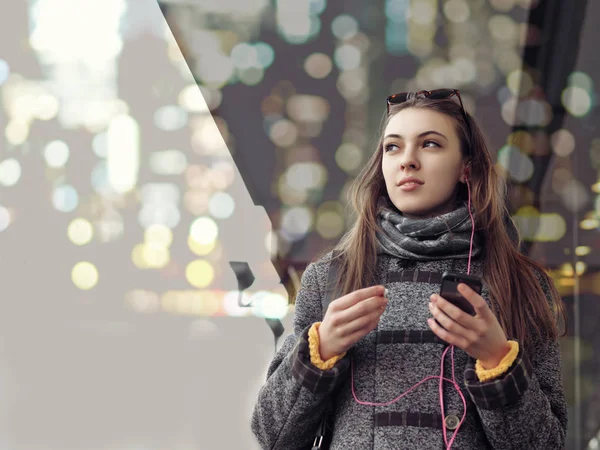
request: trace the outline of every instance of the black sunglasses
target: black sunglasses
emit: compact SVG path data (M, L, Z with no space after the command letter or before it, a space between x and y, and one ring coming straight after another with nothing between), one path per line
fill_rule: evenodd
M389 114L390 105L400 104L412 98L423 97L435 100L449 99L456 95L458 99L468 127L469 123L467 119L467 115L463 105L459 89L437 89L435 90L422 90L414 93L410 92L404 92L391 95L387 99L387 113Z

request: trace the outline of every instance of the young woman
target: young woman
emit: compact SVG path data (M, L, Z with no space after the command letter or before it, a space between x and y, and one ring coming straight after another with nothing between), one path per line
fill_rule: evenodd
M357 220L335 249L306 268L296 302L294 333L286 340L273 361L253 412L252 429L264 449L309 449L327 406L333 405L332 449L564 449L567 424L567 412L561 378L557 323L564 309L553 283L540 266L518 252L519 238L505 206L505 184L497 175L480 128L463 108L458 89L396 94L388 98L386 122L378 146L350 192ZM441 275L445 271L474 275L484 280L481 296L461 282L457 289L475 310L470 315L439 295ZM321 304L328 291L328 275L332 258L338 268L337 296L324 312Z

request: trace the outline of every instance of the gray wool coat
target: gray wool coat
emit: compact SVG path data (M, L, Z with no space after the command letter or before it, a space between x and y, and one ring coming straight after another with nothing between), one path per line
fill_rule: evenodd
M259 393L252 417L251 427L263 449L302 449L312 443L316 429L328 402L332 402L335 413L331 450L392 449L445 449L442 420L448 425L447 438L451 438L457 421L463 417L463 402L451 383L444 383L444 415L440 413L439 379L428 380L397 402L387 406L364 406L354 400L351 384L351 360L354 373L354 388L357 398L362 401L384 403L394 399L427 376L440 374L441 354L448 345L436 337L427 325L429 296L438 292L441 273L447 270L467 273L467 260L417 261L409 270L399 259L386 255L378 255L376 284L384 284L389 290L389 302L377 328L362 339L330 370L322 371L310 363L307 330L323 317L322 303L331 257L330 253L318 261L311 263L304 272L296 303L293 335L288 336L270 365L266 382ZM466 416L451 449L547 450L564 448L567 425L567 411L562 384L558 341L536 343L534 351L528 352L520 345L519 355L507 373L496 379L481 384L475 373L473 359L456 347L454 354L456 379L467 402ZM453 377L449 351L445 363L445 378ZM472 274L481 276L482 262L472 261ZM484 284L482 295L489 303L489 292Z

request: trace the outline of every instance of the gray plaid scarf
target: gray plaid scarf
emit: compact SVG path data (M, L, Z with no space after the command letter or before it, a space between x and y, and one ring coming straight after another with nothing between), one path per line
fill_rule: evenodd
M413 219L403 216L391 203L387 198L382 197L378 204L377 220L380 229L377 233L378 245L378 252L406 259L425 260L468 258L471 238L471 218L466 204L459 204L455 210L439 216L425 219ZM473 242L473 258L477 258L482 252L482 238L476 231Z

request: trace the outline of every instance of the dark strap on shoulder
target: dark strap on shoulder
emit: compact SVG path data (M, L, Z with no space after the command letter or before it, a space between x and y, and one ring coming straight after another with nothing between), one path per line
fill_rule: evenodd
M322 299L322 310L324 316L330 303L337 298L338 292L338 280L340 261L339 257L339 252L334 250L332 255L328 272L328 277L324 295ZM328 448L330 443L332 430L330 429L333 421L333 410L331 402L328 401L325 411L317 429L311 450L324 450Z

